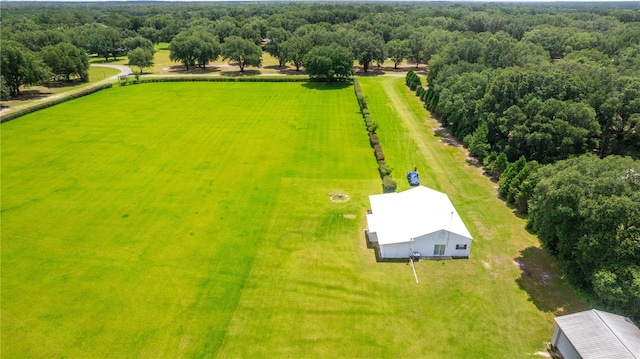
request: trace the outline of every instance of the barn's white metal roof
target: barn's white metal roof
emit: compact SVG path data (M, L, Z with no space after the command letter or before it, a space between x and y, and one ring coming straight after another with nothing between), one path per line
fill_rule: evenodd
M583 359L600 358L625 359L640 359L640 329L626 317L597 310L591 310L554 318L557 324Z
M408 242L414 238L439 231L447 231L472 239L471 235L446 194L423 186L419 186L402 192L373 195L369 196L372 213L367 215L369 232L376 232L379 244L384 244Z

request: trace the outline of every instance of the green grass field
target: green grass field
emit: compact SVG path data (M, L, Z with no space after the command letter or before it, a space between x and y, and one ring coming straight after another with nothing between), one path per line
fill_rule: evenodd
M439 143L417 100L402 87L402 79L361 79L389 161L402 188L404 169L418 165L424 184L449 193L475 238L470 260L418 262L419 285L405 263L376 263L372 249L366 249L363 232L369 194L381 193L380 181L352 87L294 83L160 83L109 89L2 124L1 357L354 357L505 358L528 357L544 349L551 336L554 313L584 308L558 277L550 261L518 218L496 198L494 185L466 162L460 149ZM339 204L328 199L331 192L347 193L351 200Z

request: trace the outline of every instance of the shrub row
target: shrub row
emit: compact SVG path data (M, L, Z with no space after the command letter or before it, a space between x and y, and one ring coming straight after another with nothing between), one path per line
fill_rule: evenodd
M422 84L420 79L418 75L412 70L411 70L407 73L405 82L408 87L413 91L417 91L417 88L422 88Z
M84 89L78 92L67 95L53 100L40 103L8 114L0 117L0 123L6 122L27 114L46 108L71 100L85 96L96 92L105 89L113 87L111 83L109 83L100 85Z
M407 86L413 91L415 91L416 96L418 96L425 104L431 99L429 97L432 92L425 90L419 77L412 69L407 74L405 80ZM426 109L426 104L425 106Z
M371 118L367 105L366 98L364 95L360 85L358 79L353 79L354 89L367 130L371 147L374 149L374 153L378 166L379 174L382 180L383 193L395 192L397 188L397 184L391 175L392 170L385 161L385 156L378 136L376 132L378 127L377 123Z

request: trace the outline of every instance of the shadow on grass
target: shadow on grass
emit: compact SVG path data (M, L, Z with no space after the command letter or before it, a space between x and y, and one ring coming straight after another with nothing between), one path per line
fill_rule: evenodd
M47 88L42 87L42 89L38 89L22 90L18 96L11 97L9 101L16 102L35 100L45 98L53 94L45 89Z
M205 68L197 67L190 67L188 71L184 65L174 65L169 67L169 71L172 73L191 74L209 74L222 72L220 68L214 65L209 66Z
M441 126L438 126L434 131L434 136L440 138L440 141L454 147L462 147L462 144L445 128Z
M295 66L287 65L280 67L282 66L276 65L269 65L262 67L265 69L274 70L278 72L279 74L288 75L306 75L306 73L303 68L301 68L297 71L296 72Z
M92 64L107 64L120 61L126 58L125 56L116 56L116 59L113 59L113 57L109 57L106 61L103 57L96 56L98 55L94 55L89 57L89 63Z
M233 71L223 72L222 71L221 76L233 77L248 76L257 76L261 74L260 70L250 70L246 69L240 73L239 69L238 71Z
M562 315L587 310L588 306L584 304L574 291L561 277L558 269L550 256L541 247L528 247L521 251L519 256L513 259L513 264L519 267L522 272L520 277L516 281L519 287L528 293L529 299L540 311L551 312L557 315Z
M308 89L317 90L334 90L343 89L351 86L351 82L335 82L331 83L323 82L305 82L300 86L302 86Z

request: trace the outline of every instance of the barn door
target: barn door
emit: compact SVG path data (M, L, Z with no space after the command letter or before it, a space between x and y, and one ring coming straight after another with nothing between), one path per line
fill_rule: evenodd
M440 245L436 244L434 247L434 256L440 256L444 255L445 251L445 249L446 245Z

